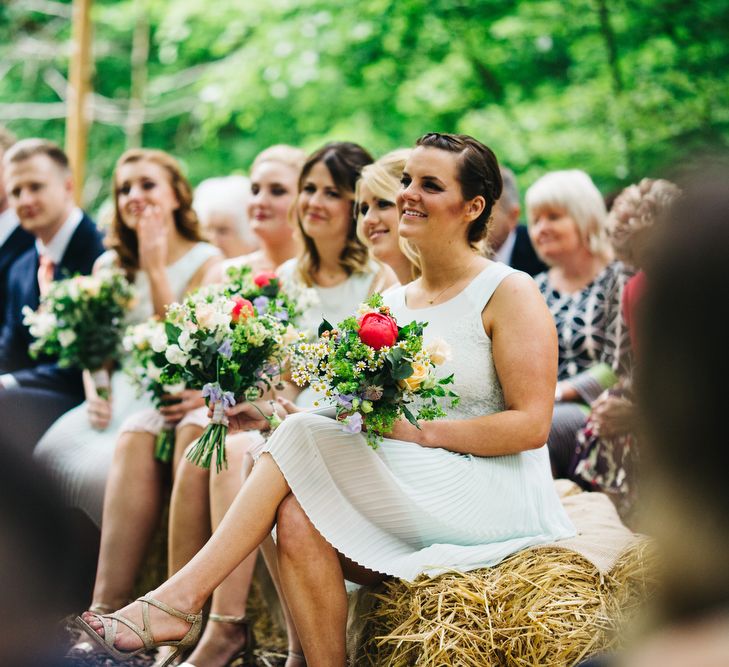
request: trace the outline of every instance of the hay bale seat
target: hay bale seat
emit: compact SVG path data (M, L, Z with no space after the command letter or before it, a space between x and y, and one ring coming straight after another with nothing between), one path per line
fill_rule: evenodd
M413 582L390 580L376 587L359 589L350 598L349 663L356 666L504 666L572 666L591 655L618 645L618 633L648 598L654 586L655 559L650 542L645 538L635 540L621 553L608 572L602 573L591 561L573 550L551 545L527 549L511 556L496 566L463 573L447 573L431 579L424 575Z

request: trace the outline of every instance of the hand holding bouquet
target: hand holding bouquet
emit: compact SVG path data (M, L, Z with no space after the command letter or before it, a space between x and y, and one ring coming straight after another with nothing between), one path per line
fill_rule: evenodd
M36 340L31 344L29 352L34 358L42 354L58 358L58 365L64 367L73 366L91 371L100 397L108 399L109 377L104 365L117 358L122 334L124 315L132 300L133 291L123 272L116 268L103 268L91 275L81 275L53 282L48 292L42 300L38 310L34 311L27 306L23 310L25 323Z
M163 407L170 394L180 394L186 387L185 381L181 378L179 368L168 364L165 354L167 346L167 338L164 323L153 317L147 321L128 328L122 341L124 350L128 353L124 369L140 395L147 393L150 397L155 408ZM164 463L171 462L174 449L175 434L174 425L166 423L156 439L154 457Z
M180 304L172 304L168 309L165 324L166 344L165 355L167 363L165 370L168 378L178 378L190 388L200 390L213 411L212 420L187 458L202 467L209 467L214 454L218 471L226 465L225 444L227 425L225 410L241 399L255 400L278 381L287 355L287 345L299 339L288 321L296 311L293 303L280 290L270 275L265 284L253 286L262 292L270 286L269 296L260 292L252 301L240 295L230 296L238 290L226 286L199 290Z
M400 328L379 294L374 294L366 303L362 304L357 314L346 319L335 327L325 321L321 324L319 341L299 344L292 374L295 383L302 386L308 383L316 390L322 392L334 402L338 418L343 420L345 431L351 433L363 432L369 445L376 448L385 435L391 432L396 420L403 417L418 428L417 420L432 420L446 415L440 403L449 398L451 407L457 404L459 396L447 386L453 383L453 375L438 380L434 368L446 360L449 352L445 341L437 341L425 348L423 344L423 330L427 323L414 322ZM410 409L414 402L419 407Z

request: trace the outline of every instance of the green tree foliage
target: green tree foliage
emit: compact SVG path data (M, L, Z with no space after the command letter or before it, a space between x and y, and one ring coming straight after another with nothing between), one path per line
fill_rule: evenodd
M289 142L311 151L329 138L359 141L376 155L407 144L429 130L469 132L493 147L500 159L514 169L523 188L547 170L574 167L586 169L606 193L646 175L665 175L676 164L707 148L726 147L729 142L729 5L723 0L688 3L671 0L362 0L271 0L266 3L238 0L94 0L94 120L90 133L86 203L93 208L105 197L112 165L125 146L139 144L166 149L182 159L194 184L208 176L246 170L255 154L270 143ZM0 121L21 136L40 135L63 141L65 84L70 50L70 0L11 0L0 7ZM145 109L142 122L134 109Z

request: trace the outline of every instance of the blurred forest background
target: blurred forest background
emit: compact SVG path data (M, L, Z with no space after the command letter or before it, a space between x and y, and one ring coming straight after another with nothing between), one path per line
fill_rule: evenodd
M425 131L469 132L493 148L501 160L516 171L522 191L548 169L584 168L606 194L644 176L661 176L705 150L725 149L729 143L729 0L340 0L336 3L310 0L95 0L93 8L93 99L83 203L94 212L109 192L109 177L115 160L126 147L140 145L165 149L181 159L193 184L209 176L246 171L255 153L272 143L287 142L312 150L329 138L359 141L377 157L387 150L410 144ZM0 122L20 136L45 136L63 144L71 28L71 0L0 0Z

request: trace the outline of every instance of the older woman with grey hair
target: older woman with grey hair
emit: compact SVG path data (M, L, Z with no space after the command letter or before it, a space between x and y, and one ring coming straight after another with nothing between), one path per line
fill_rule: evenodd
M210 241L222 251L226 258L248 255L259 247L259 241L249 226L248 217L249 202L251 195L251 181L245 176L234 174L229 176L213 177L201 181L196 188L194 194L193 207Z
M549 172L528 188L525 196L530 236L536 252L550 268L534 277L554 318L558 333L559 351L558 379L552 425L548 441L554 477L565 477L576 450L576 433L583 424L591 403L630 367L630 347L628 333L621 309L622 290L633 270L614 260L606 225L607 213L603 197L589 176L580 169Z

